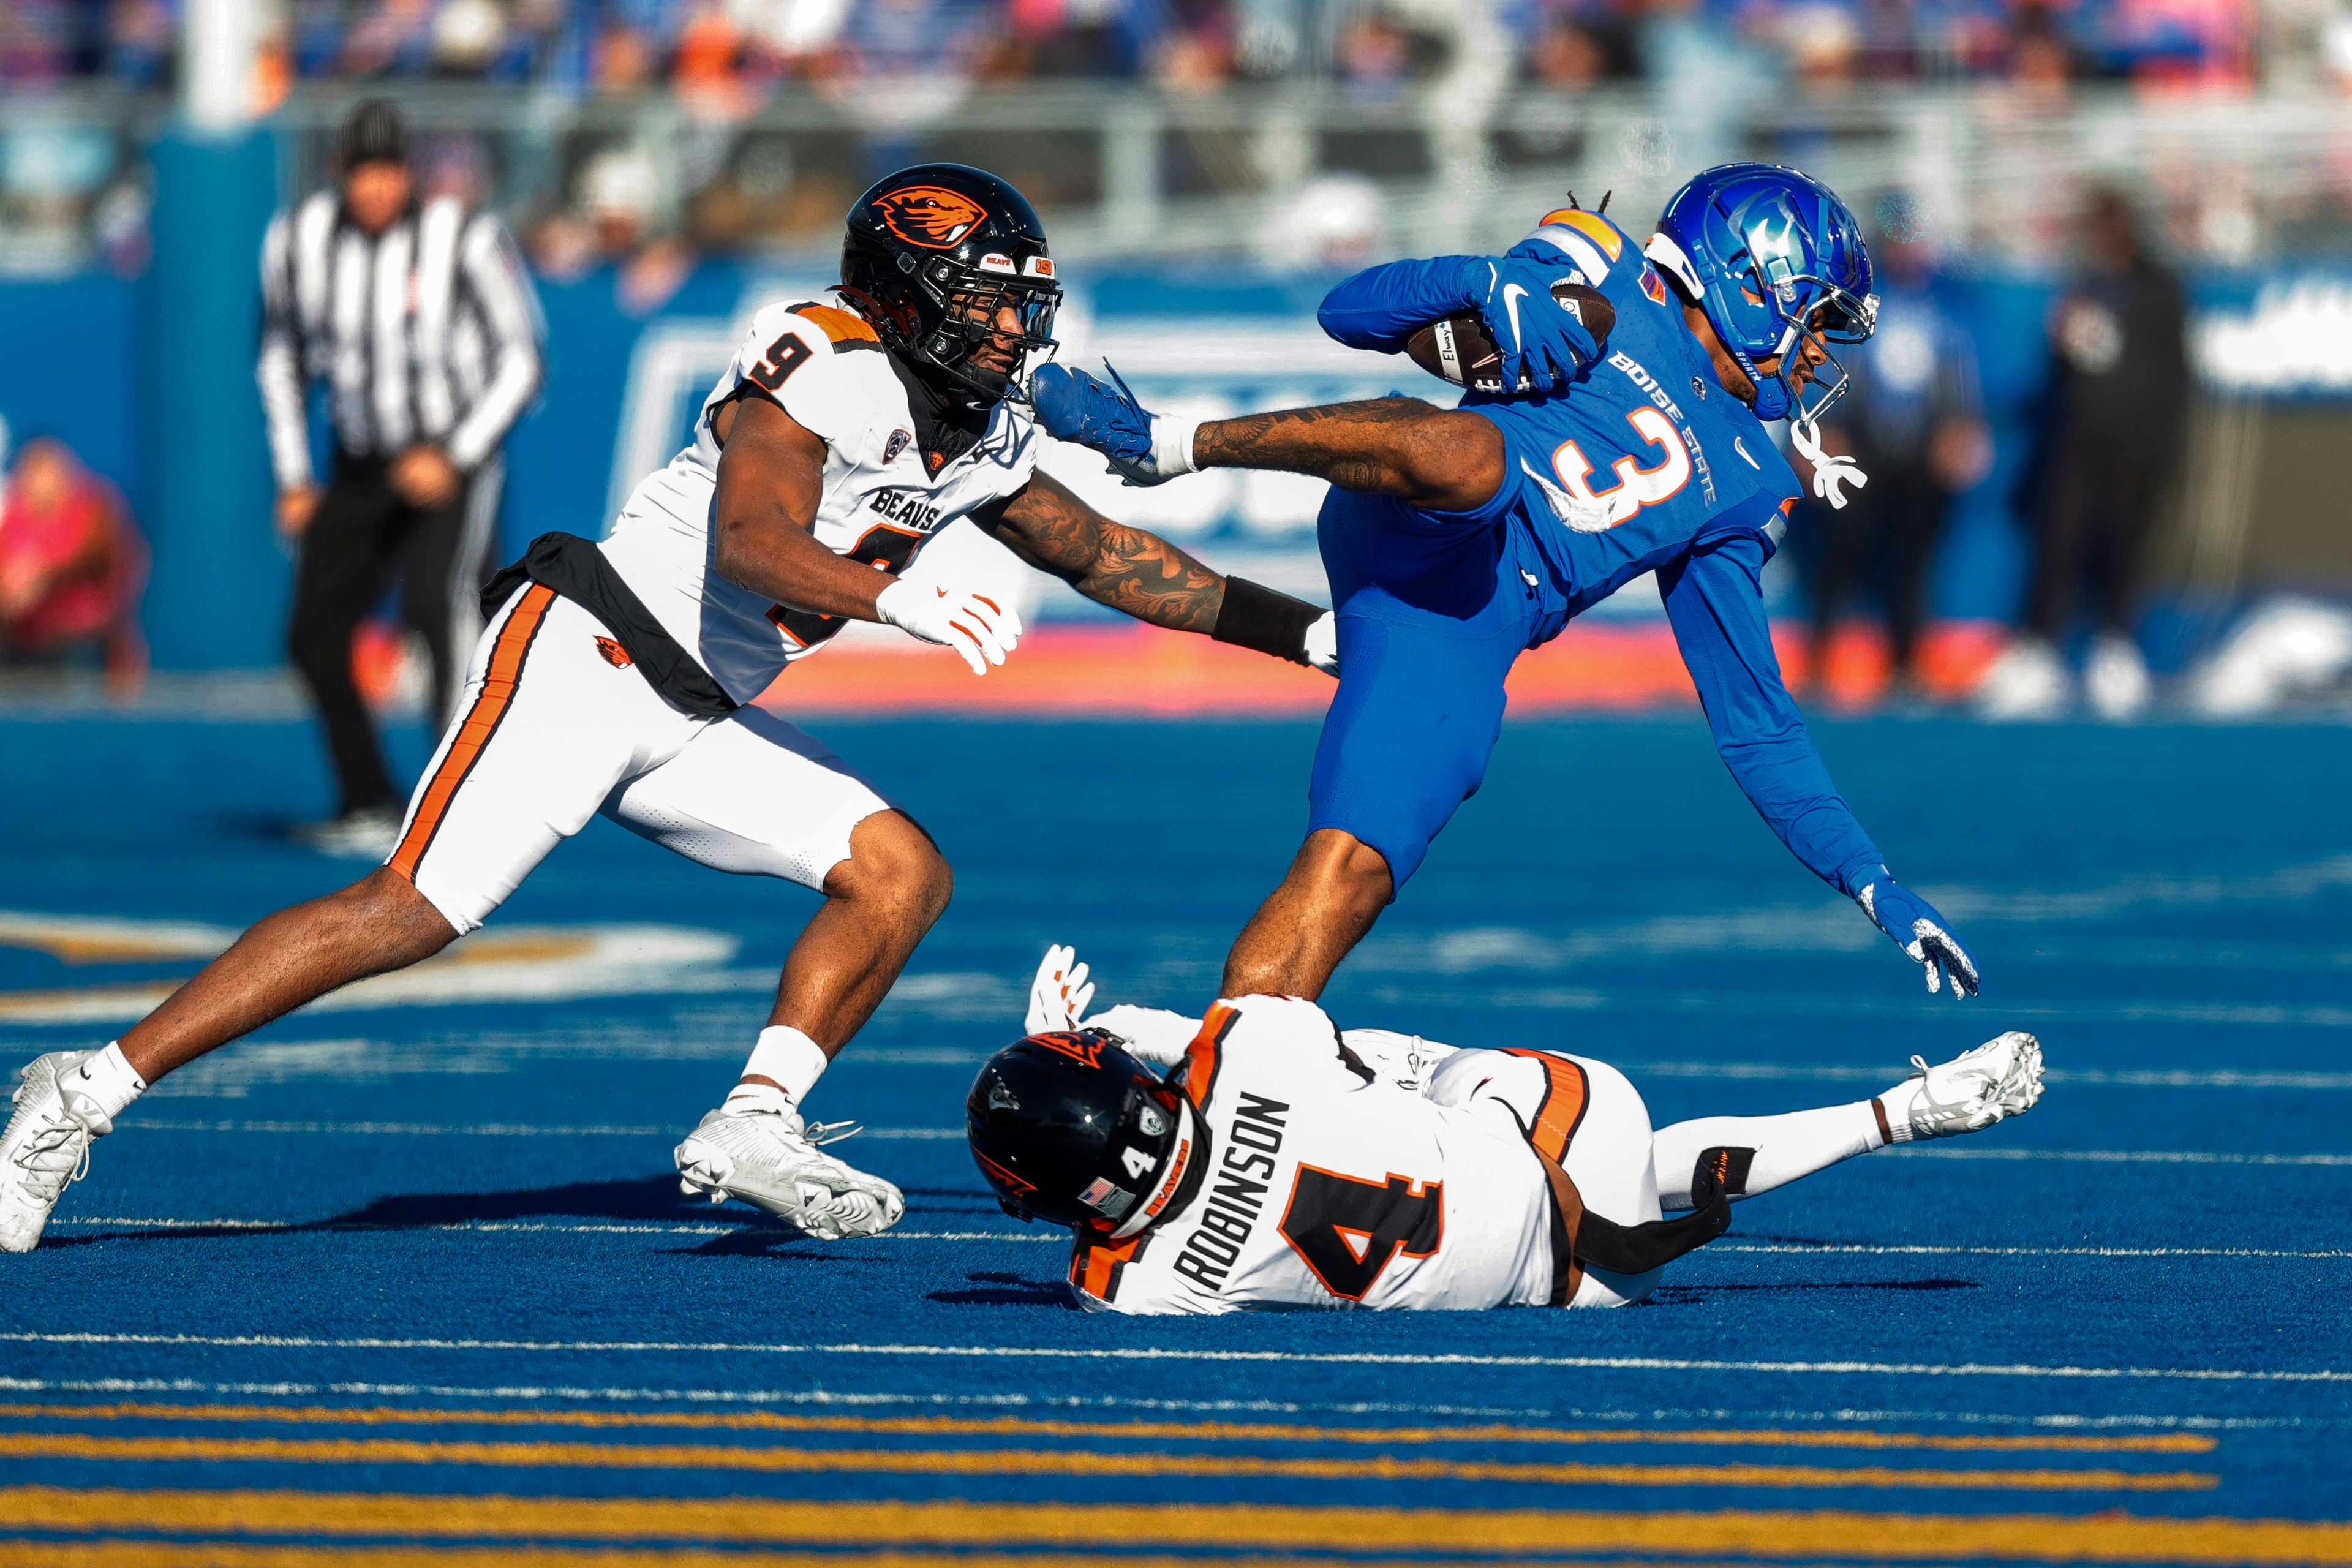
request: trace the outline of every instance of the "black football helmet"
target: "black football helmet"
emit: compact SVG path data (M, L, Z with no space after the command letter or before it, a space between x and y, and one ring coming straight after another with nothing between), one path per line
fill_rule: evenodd
M968 1141L977 1164L1006 1212L1121 1240L1140 1231L1199 1179L1206 1161L1205 1141L1189 1102L1174 1088L1121 1047L1116 1037L1097 1029L1033 1035L997 1053L982 1067L967 1098Z
M905 168L879 181L856 200L847 217L839 290L859 307L889 349L941 394L977 409L1020 394L1020 370L1027 354L1054 347L1053 324L1061 297L1042 225L1028 201L1008 182L974 167L939 162ZM1009 303L1021 327L1020 356L1007 371L974 364L973 354L995 333L1002 310Z

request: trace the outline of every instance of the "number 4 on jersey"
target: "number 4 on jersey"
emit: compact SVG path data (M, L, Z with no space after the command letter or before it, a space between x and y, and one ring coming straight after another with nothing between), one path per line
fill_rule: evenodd
M1398 1253L1426 1258L1436 1254L1443 1241L1443 1183L1418 1184L1391 1173L1384 1182L1367 1181L1302 1164L1279 1228L1286 1241L1334 1297L1360 1301Z

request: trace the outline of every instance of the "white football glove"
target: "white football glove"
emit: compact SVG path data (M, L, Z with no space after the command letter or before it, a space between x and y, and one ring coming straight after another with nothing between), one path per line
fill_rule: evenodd
M1024 1032L1031 1035L1076 1029L1096 992L1089 979L1087 964L1076 962L1074 948L1065 945L1050 945L1034 979L1024 1020Z
M1123 1039L1130 1055L1156 1066L1169 1068L1184 1058L1203 1021L1166 1009L1119 1004L1086 1020L1085 1027L1103 1029Z
M953 647L977 675L985 675L990 665L1002 666L1015 646L1024 628L1017 610L983 593L929 585L899 579L882 590L875 603L879 618L923 641Z
M1312 668L1335 678L1339 674L1339 667L1335 611L1325 611L1307 630L1304 638L1304 650L1307 663Z

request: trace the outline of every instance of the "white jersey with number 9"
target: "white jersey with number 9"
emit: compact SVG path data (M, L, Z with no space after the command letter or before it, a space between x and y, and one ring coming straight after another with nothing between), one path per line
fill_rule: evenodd
M786 665L830 639L844 621L782 605L720 577L713 565L711 522L720 451L711 423L719 407L740 395L765 397L824 442L825 463L814 536L834 552L888 571L900 571L947 525L1024 489L1034 472L1039 440L1024 405L1000 402L977 444L932 471L920 450L907 393L873 328L858 314L822 303L762 308L696 420L693 441L635 488L602 548L620 574L664 626L740 702L753 700Z

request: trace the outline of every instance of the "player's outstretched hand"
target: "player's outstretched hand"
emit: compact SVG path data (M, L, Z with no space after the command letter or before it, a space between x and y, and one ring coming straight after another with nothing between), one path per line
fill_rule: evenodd
M1052 945L1048 949L1034 978L1024 1022L1024 1031L1031 1035L1077 1029L1095 994L1095 987L1088 978L1088 965L1076 961L1073 946Z
M1483 321L1502 357L1497 371L1502 387L1516 388L1525 381L1536 395L1565 392L1576 376L1599 355L1599 344L1579 318L1555 298L1553 286L1583 282L1582 275L1565 260L1549 264L1525 256L1507 256L1489 262L1489 289L1485 299L1475 302Z
M1195 469L1192 456L1192 437L1200 421L1155 416L1142 406L1115 370L1105 362L1110 383L1054 363L1041 367L1032 379L1031 398L1041 424L1055 437L1081 445L1102 454L1129 486L1151 486Z
M1954 999L1979 994L1979 978L1976 965L1950 931L1948 922L1931 904L1888 876L1883 876L1864 888L1855 897L1865 911L1915 961L1925 965L1927 988L1935 994L1948 979Z
M1024 628L1017 610L986 594L898 580L881 591L875 603L880 619L923 641L953 647L977 675L986 675L990 665L1002 666L1015 646Z

